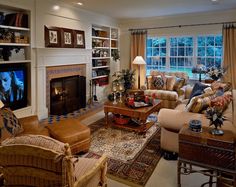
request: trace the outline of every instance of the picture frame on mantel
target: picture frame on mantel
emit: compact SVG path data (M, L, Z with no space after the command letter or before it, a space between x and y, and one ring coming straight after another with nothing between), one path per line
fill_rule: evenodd
M44 26L45 43L45 47L61 47L61 33L60 28L56 27L52 27Z
M74 48L85 48L85 32L81 30L73 30L74 40Z
M73 31L72 29L62 28L61 29L61 39L62 37L61 42L61 47L66 48L73 48L74 46L74 38Z

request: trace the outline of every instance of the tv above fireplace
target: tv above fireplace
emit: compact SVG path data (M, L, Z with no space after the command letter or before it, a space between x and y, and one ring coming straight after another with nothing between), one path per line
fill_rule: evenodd
M28 106L27 105L27 68L25 64L3 64L5 65L0 65L0 100L4 103L5 107L8 107L14 110Z

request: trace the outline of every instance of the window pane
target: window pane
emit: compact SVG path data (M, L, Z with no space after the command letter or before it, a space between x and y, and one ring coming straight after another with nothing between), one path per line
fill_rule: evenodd
M158 38L154 38L153 41L153 47L159 47L159 42Z
M215 47L215 56L219 56L218 57L222 56L222 47Z
M147 56L152 56L152 48L148 47L147 50Z
M170 60L170 66L172 67L176 67L177 63L176 64L177 60L178 59L171 57Z
M193 48L186 48L186 56L193 56Z
M178 66L184 66L184 58L178 58Z
M216 67L220 67L222 62L222 59L220 58L215 58L215 65Z
M198 46L205 46L206 44L206 42L205 37L201 36L199 37L197 37L197 42Z
M214 37L213 36L209 36L209 38L208 36L206 42L207 46L214 46Z
M184 48L178 48L178 56L184 56Z
M171 48L170 51L170 56L177 56L177 48Z
M159 48L153 48L153 56L159 56Z
M147 47L152 47L152 40L153 39L149 38L147 40Z
M174 46L172 47L177 46L177 38L170 38L170 46Z
M161 48L160 55L161 56L166 56L166 48Z
M205 65L206 58L197 58L197 64L204 64Z
M178 39L178 46L184 47L185 45L185 38L183 37L179 38Z
M205 51L205 47L198 47L198 56L205 56L206 55Z
M215 39L215 45L218 46L222 46L222 36L216 36Z
M214 56L214 48L212 47L207 47L206 56Z
M166 38L161 38L159 39L160 43L161 48L162 47L166 47Z
M214 58L206 58L206 67L208 68L214 66Z
M166 66L166 58L161 58L161 66Z
M192 60L193 62L192 58L185 58L185 66L190 67L192 67L192 63L193 65Z
M151 61L152 62L150 57L147 57L146 60L147 65L151 65Z
M193 46L193 38L191 37L186 37L185 40L185 46Z

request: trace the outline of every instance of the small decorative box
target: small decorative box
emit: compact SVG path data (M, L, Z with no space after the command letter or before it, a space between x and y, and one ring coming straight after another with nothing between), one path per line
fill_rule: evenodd
M189 128L193 131L196 132L201 132L202 130L202 125L200 120L190 120L189 124Z

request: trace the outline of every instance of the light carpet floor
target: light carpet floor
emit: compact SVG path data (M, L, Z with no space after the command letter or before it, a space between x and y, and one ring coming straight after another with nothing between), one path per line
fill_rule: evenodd
M146 185L146 187L177 187L177 161L168 161L162 158L161 158L152 175L149 179ZM195 173L190 175L184 176L182 174L181 179L182 187L200 187L201 185L202 184L208 180L209 179L201 174L199 174ZM104 113L105 112L101 111L93 115L86 118L81 121L82 124L88 125L104 117ZM110 179L108 177L108 187L129 187L126 185Z

